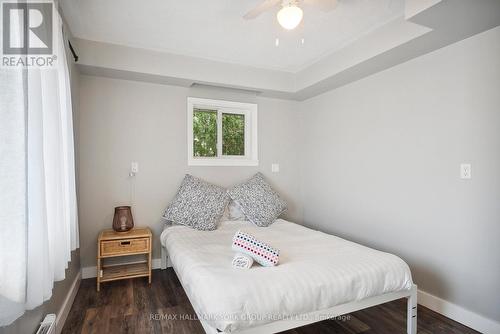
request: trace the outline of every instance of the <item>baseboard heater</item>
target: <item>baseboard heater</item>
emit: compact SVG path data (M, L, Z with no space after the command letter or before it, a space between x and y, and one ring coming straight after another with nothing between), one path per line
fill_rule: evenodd
M56 332L55 327L56 329L56 315L54 314L47 314L42 322L41 322L40 326L37 331L36 334L55 334Z

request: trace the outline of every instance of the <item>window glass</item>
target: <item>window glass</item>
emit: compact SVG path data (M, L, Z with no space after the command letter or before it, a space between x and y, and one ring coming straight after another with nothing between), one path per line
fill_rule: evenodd
M193 116L193 155L196 157L217 157L217 110L198 109L194 109Z
M236 114L222 113L222 154L230 156L245 156L245 116L242 114Z

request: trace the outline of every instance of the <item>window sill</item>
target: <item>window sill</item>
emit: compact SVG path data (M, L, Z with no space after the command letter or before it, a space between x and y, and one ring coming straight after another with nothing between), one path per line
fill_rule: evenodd
M188 166L259 166L259 160L245 159L197 159L189 158L188 161Z

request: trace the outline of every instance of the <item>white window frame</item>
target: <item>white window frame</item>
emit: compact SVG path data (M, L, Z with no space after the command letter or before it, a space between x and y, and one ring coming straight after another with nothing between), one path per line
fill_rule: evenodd
M188 166L259 166L258 153L257 104L218 100L188 97L187 102L187 114ZM194 109L202 109L217 110L217 157L195 157L193 153L193 121ZM241 114L245 115L245 141L244 156L222 156L222 113L237 114Z

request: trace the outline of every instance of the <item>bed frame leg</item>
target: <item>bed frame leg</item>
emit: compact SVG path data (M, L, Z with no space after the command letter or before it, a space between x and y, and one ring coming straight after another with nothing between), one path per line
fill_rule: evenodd
M167 254L166 250L162 245L161 250L161 270L163 270L167 268Z
M407 299L407 334L416 334L417 332L417 286L413 285L410 296Z

